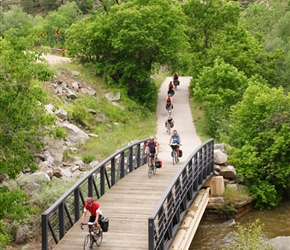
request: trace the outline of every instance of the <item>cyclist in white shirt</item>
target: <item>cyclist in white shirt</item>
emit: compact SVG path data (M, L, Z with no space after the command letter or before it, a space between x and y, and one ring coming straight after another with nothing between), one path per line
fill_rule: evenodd
M168 110L166 117L167 118L166 122L166 126L167 128L167 123L169 123L171 127L173 127L172 124L174 124L174 118L173 120L174 115L172 111L173 110ZM167 130L166 132L168 132Z

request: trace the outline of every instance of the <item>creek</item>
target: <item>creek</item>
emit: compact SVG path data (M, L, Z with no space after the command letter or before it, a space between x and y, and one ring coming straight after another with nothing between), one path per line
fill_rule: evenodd
M227 245L228 247L234 239L234 231L237 231L237 223L243 225L247 225L259 219L262 224L264 224L262 230L265 241L270 240L269 243L273 246L275 250L290 250L290 201L287 201L276 207L268 210L253 210L246 214L241 219L233 219L225 221L216 221L203 218L200 223L190 247L189 250L218 250L223 248L227 249Z

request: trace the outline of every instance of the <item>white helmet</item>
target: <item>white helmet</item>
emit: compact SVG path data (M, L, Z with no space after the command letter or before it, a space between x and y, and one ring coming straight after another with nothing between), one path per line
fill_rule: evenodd
M155 137L151 136L150 135L149 140L154 140L154 138Z

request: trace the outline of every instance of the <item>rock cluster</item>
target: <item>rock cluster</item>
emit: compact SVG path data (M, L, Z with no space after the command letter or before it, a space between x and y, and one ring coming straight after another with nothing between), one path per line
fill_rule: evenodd
M238 218L253 209L254 205L254 200L248 196L241 200L234 200L230 202L226 201L224 197L220 197L212 196L209 200L205 213L205 217L213 219L221 219ZM234 166L228 164L228 156L225 152L223 144L215 144L214 149L214 174L217 176L222 176L224 181L224 185L227 187L237 191L244 187L235 181L237 180L236 171Z
M223 176L225 182L228 183L234 183L235 181L236 175L236 171L234 166L228 164L228 155L225 153L224 146L223 144L215 144L214 147L214 174L218 176Z
M32 173L29 168L24 169L16 181L18 186L28 191L37 189L40 185L41 182L48 182L53 178L61 178L65 180L69 180L73 178L77 178L83 175L98 164L98 161L94 161L86 165L79 157L73 157L70 162L63 162L65 152L69 152L76 153L82 145L84 145L90 137L98 138L97 134L87 133L74 124L70 123L67 111L63 108L56 109L51 103L47 105L45 105L45 109L48 114L52 114L56 116L57 121L55 125L64 129L67 131L67 137L64 139L53 139L47 136L43 139L46 145L42 151L34 154L39 168L39 171ZM75 81L68 83L56 77L52 83L51 82L54 93L60 97L63 97L62 100L67 101L78 98L79 93L86 95L95 96L97 92L86 84ZM111 104L122 108L121 104L117 103L120 99L120 93L115 93L117 94L109 93L105 95L107 99ZM100 122L106 122L107 118L104 114L97 114L98 112L94 110L87 110L96 116L96 120ZM79 76L81 72L73 71L70 73L75 76ZM3 177L1 182L5 181L6 177Z

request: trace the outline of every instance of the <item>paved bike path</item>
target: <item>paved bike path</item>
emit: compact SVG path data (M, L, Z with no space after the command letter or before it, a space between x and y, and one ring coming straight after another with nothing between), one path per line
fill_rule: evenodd
M165 104L167 93L167 87L171 78L166 78L160 89L158 96L158 100L157 113L158 117L156 138L160 145L160 150L159 157L163 162L163 166L150 180L148 177L148 169L147 164L140 167L119 181L98 200L104 215L110 218L110 229L104 236L100 249L105 250L148 250L148 219L176 173L186 159L201 143L200 139L196 134L189 105L189 95L188 86L190 81L190 77L180 77L180 85L176 93L173 98L174 112L176 125L174 125L181 137L182 143L182 149L184 154L179 163L173 166L170 153L171 149L168 144L170 138L165 127L166 113ZM81 250L87 230L80 230L79 226L80 220L69 230L70 231L59 243L53 250Z
M179 148L183 151L183 155L180 159L180 166L198 146L201 145L201 141L197 134L196 135L196 130L194 125L189 102L189 92L188 88L190 83L191 77L179 77L180 83L173 97L173 111L175 124L173 129L176 129L181 138L181 142L182 146ZM171 149L168 144L170 137L166 131L165 124L167 111L165 107L166 100L167 96L167 92L169 83L172 79L171 77L167 77L164 81L160 88L158 95L157 116L157 125L156 138L159 144L159 151L158 158L164 162L171 162Z

